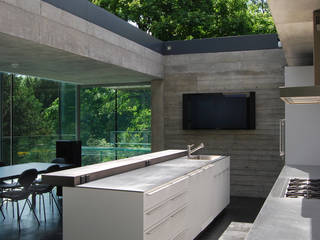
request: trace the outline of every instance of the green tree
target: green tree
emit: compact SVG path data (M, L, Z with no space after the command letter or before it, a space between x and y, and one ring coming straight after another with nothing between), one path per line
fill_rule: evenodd
M81 139L84 145L95 145L96 141L99 140L105 139L105 142L109 142L110 136L110 131L114 131L114 106L115 108L114 94L115 94L113 89L101 88L87 88L81 90L81 112L80 110L81 118Z
M172 40L181 40L228 36L263 33L272 33L276 31L267 4L262 0L205 0L201 1L189 0L90 0L95 4L102 7L127 21L131 21L137 24L140 29L150 33L155 37L165 41Z

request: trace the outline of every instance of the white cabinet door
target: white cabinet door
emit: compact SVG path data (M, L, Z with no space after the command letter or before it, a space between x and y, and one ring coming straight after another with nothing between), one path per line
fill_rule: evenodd
M188 208L187 214L188 224L188 228L187 232L188 238L186 239L193 239L201 232L201 228L200 224L202 219L203 213L203 208L202 204L203 200L202 196L203 174L203 169L198 169L188 174L189 178L189 200L190 204Z
M204 183L203 196L204 200L203 201L203 205L205 209L203 212L203 217L201 223L201 228L203 229L212 221L215 216L214 214L216 209L216 203L215 199L219 196L216 195L217 182L214 179L216 169L215 164L210 164L204 167L203 166Z

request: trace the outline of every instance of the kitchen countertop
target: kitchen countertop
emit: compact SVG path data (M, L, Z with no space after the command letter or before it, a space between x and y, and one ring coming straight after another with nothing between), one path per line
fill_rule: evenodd
M296 177L301 178L320 178L320 166L285 166L282 170L254 223L246 239L249 240L274 240L279 239L283 240L320 239L320 199L288 198L284 198L285 191L290 178Z
M153 188L166 183L176 178L186 174L204 166L216 162L226 157L224 156L217 156L216 160L188 160L187 157L182 157L172 160L160 163L146 167L101 179L80 185L76 186L83 188L91 188L100 189L117 190L127 191L144 192L153 189Z

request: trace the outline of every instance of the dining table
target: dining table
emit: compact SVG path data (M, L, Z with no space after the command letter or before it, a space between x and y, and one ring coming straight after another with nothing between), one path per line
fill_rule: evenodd
M0 167L0 182L6 180L14 179L19 178L19 176L26 170L31 169L35 169L39 172L37 174L46 173L48 167L55 165L59 165L61 171L62 170L63 170L75 167L75 165L73 164L52 163L34 162L28 162L30 163L25 163L12 165ZM33 193L32 198L32 206L35 207L35 196Z
M12 165L1 167L0 168L0 181L8 180L18 178L21 174L24 171L29 169L33 169L33 168L37 170L39 174L44 173L45 173L48 167L55 165L59 165L60 169L63 170L68 169L74 167L74 165L72 164L49 163L38 162L28 162L30 163L25 163Z

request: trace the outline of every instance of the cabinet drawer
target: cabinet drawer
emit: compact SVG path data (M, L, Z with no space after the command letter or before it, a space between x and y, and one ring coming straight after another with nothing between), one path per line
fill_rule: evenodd
M144 232L144 240L169 240L173 239L186 228L186 210L187 204L174 212L170 215L155 225L148 229Z
M187 230L183 230L182 232L178 233L178 235L171 240L187 240Z
M174 239L174 237L175 237L184 230L186 229L187 225L187 205L177 210L172 216L171 214L170 227L170 233L171 231L170 239Z
M153 189L149 191L144 194L144 210L147 211L152 208L164 202L174 196L187 190L187 182L188 176L183 176L158 187Z
M162 202L159 204L155 206L144 212L144 229L146 229L150 227L168 216L187 203L187 192L183 192L172 196L164 202Z

